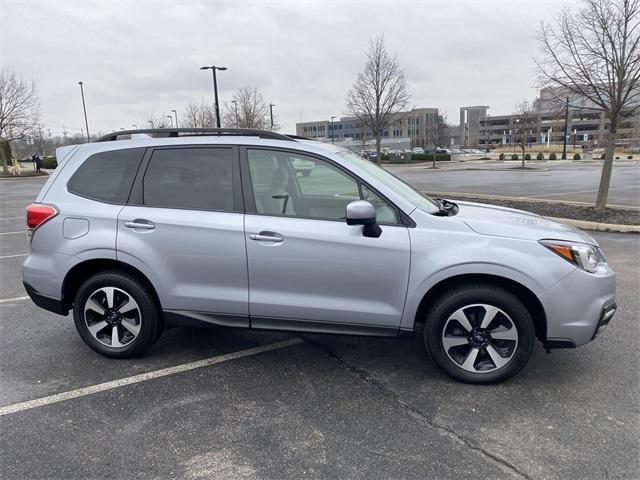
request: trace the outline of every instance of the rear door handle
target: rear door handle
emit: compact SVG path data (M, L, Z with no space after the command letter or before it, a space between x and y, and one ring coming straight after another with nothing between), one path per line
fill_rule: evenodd
M124 224L127 228L136 229L141 229L150 230L155 229L155 225L153 223L146 220L134 219L136 220L134 220L130 222L125 222L125 224Z
M250 234L249 237L251 239L257 241L271 242L278 243L283 241L283 236L274 232L261 232L257 234Z

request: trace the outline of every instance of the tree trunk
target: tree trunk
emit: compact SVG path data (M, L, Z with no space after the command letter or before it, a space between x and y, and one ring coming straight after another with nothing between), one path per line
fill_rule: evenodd
M603 166L595 208L597 210L604 210L606 207L609 190L615 152L615 143L617 131L617 119L611 119L611 125L607 137L607 142L606 155Z
M4 142L0 142L0 160L1 162L4 175L9 175L8 162L9 161L5 156L5 149Z
M377 135L376 138L376 163L379 165L381 165L381 139L380 135Z
M525 169L525 154L526 146L522 146L522 159L521 168Z

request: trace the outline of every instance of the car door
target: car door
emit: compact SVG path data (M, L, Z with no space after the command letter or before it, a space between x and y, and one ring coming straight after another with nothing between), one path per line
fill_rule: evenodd
M295 152L271 149L247 148L241 156L246 208L245 227L250 290L249 301L252 327L331 331L389 334L397 331L403 311L409 273L410 248L407 227L400 223L398 210L370 188L328 160ZM361 226L347 226L344 216L347 203L363 197L375 204L383 231L379 238L364 238ZM302 160L314 163L309 176L296 171L294 163Z
M225 325L248 326L248 282L243 223L243 213L237 147L225 146L157 147L147 152L134 186L129 204L122 209L118 218L117 252L118 258L137 267L152 278L164 310L174 314Z

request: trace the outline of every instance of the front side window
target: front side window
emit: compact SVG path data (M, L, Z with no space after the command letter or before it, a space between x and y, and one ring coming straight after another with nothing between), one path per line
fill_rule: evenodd
M137 169L144 153L144 149L136 148L134 149L126 149L97 153L87 158L68 181L67 188L69 192L95 200L118 204L126 204Z
M254 198L257 212L263 214L293 216L331 220L344 220L347 204L357 199L366 199L376 207L379 223L397 224L398 220L395 209L375 193L346 173L326 161L296 153L262 150L248 150L247 154Z
M143 204L149 206L188 209L222 211L234 211L233 178L233 151L229 148L177 148L173 149L160 149L153 152L143 179Z

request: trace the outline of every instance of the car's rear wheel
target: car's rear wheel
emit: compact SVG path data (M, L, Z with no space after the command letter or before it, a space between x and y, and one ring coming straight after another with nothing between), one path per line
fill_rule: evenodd
M427 351L431 359L450 376L463 382L485 384L500 382L512 377L522 369L530 357L535 339L535 333L531 317L527 309L517 297L503 288L479 285L466 285L446 293L439 298L428 311L424 326L424 340Z
M74 300L74 322L81 337L87 345L100 354L115 358L128 358L139 354L157 340L162 330L162 322L159 310L152 294L144 284L135 277L122 272L111 271L98 274L85 281L79 289Z

